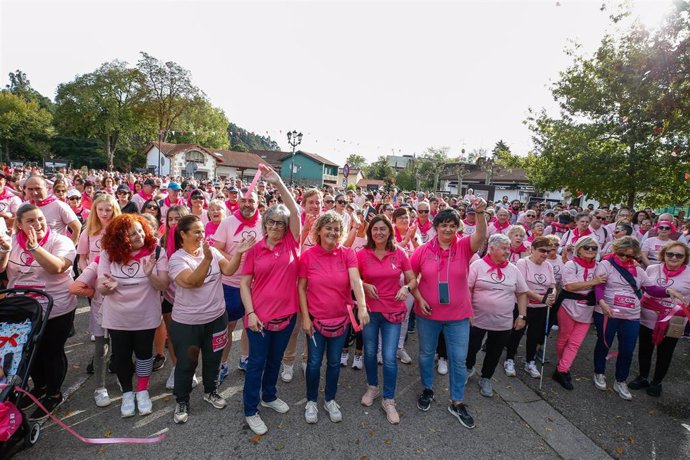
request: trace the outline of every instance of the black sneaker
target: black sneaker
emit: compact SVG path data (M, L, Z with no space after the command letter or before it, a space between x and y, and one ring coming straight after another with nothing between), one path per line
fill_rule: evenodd
M46 410L44 412L43 408L37 407L34 411L29 417L29 421L39 421L44 419L48 417L48 414L52 413L63 401L63 396L60 392L60 394L56 396L46 396L40 400L41 403Z
M153 371L155 371L159 370L164 367L166 360L166 359L165 355L161 354L157 354L154 358L153 365Z
M628 388L632 390L637 390L646 388L650 387L650 385L649 381L645 378L641 376L637 376L633 381L628 384Z
M27 395L22 395L22 399L20 404L18 406L19 410L25 411L32 408L36 405L34 401ZM34 387L29 393L33 396L38 400L40 400L46 396L47 387L39 388Z
M572 391L574 388L572 384L568 379L566 373L560 372L556 369L552 375L553 380L560 384L561 386L567 390Z
M662 389L662 384L660 383L655 383L653 382L647 387L646 392L649 396L655 397L659 397L661 395Z
M418 409L422 411L428 411L430 407L432 401L434 401L434 394L433 390L429 389L424 389L422 394L418 397L417 405Z
M452 404L448 407L448 411L459 420L462 425L469 429L475 428L475 423L473 418L468 412L466 406L462 403L458 404Z

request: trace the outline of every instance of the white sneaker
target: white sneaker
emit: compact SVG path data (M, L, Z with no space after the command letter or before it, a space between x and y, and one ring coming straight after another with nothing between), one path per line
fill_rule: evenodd
M335 400L329 400L331 401L326 401L324 405L324 409L329 413L330 420L335 423L342 421L342 414L340 410L340 407Z
M468 384L467 383L471 377L473 377L476 373L476 371L474 367L470 368L472 369L467 369L466 376L466 382L464 383Z
M614 391L623 399L628 401L632 400L632 396L629 390L626 382L621 382L615 381L613 387Z
M192 388L195 388L198 384L199 383L196 375L194 373L192 380Z
M174 423L178 424L182 424L187 422L188 420L189 406L188 402L176 403L176 409L174 415Z
M307 401L305 408L305 419L307 423L312 424L317 423L318 419L318 412L317 403L314 401Z
M444 358L439 358L438 361L437 370L438 374L442 375L446 375L448 372L448 363L446 359Z
M175 389L174 388L175 372L175 367L173 366L170 373L165 385L166 389L171 390Z
M552 332L553 331L557 331L559 330L559 326L555 324L551 327Z
M343 351L341 354L340 362L341 366L346 367L348 364L349 356L349 352Z
M606 383L606 379L604 374L596 374L595 372L593 380L595 387L600 390L605 391L607 387Z
M90 341L93 342L95 342L95 335L91 335L90 337Z
M270 402L266 402L261 399L261 406L265 407L270 408L279 413L286 413L289 411L289 407L287 403L278 398L275 400Z
M529 373L532 378L538 378L542 377L540 372L537 368L535 361L531 361L526 363L525 362L524 370Z
M291 365L283 364L283 366L281 374L281 380L286 383L287 383L291 382L294 376L294 365Z
M121 406L121 417L126 418L131 417L135 415L135 397L132 391L123 393L122 397Z
M95 404L99 407L108 407L111 403L108 392L106 388L99 388L94 391L94 396Z
M136 392L136 399L138 411L141 416L147 415L152 413L152 402L150 399L148 390L144 390Z
M257 415L245 417L246 422L247 422L250 428L255 434L260 435L267 433L268 429L267 427L261 418L259 414L255 414Z
M516 375L514 360L510 359L506 359L504 363L504 370L507 376L510 377L515 377Z
M397 357L400 361L401 363L406 364L410 364L412 363L412 359L404 348L401 348L397 350Z
M354 355L352 367L354 369L359 370L363 369L363 356L361 355Z
M215 390L209 393L204 393L203 400L207 402L217 409L222 409L226 407L227 403L225 399L222 398Z

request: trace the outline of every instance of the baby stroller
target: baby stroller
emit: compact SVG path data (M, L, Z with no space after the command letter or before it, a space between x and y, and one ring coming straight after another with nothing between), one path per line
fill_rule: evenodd
M17 386L28 392L28 383L31 366L40 343L53 305L53 298L45 292L33 289L6 289L0 291L0 348L1 366L5 386L0 388L0 459L9 457L16 447L31 447L39 440L41 426L37 423L29 422L27 416L18 409L19 403L28 396L15 390ZM44 314L40 300L47 299L47 308Z

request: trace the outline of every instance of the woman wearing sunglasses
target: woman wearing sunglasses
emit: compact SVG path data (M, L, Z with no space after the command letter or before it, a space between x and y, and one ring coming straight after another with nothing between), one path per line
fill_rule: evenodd
M669 368L678 339L682 336L687 320L683 310L673 311L676 302L670 297L658 299L645 294L642 299L641 319L638 356L639 374L629 385L630 389L636 390L645 388L648 395L656 397L661 395L662 387L661 383ZM690 270L686 270L690 256L690 252L687 246L678 242L672 242L666 244L660 251L661 264L652 265L647 268L647 276L660 287L668 287L668 292L676 294L675 298L684 297L683 303L687 306L687 300L690 296ZM652 382L648 380L651 367L651 359L655 348L657 353L656 363ZM669 321L661 321L671 316Z
M599 250L598 242L594 238L587 236L579 240L575 246L573 259L565 264L563 275L563 289L559 297L562 301L558 314L559 331L556 346L558 366L551 377L567 390L574 390L570 369L583 342L589 330L595 303L594 292L594 287L606 282L606 274L595 276L597 264L596 257Z
M641 250L641 262L645 267L662 262L659 257L659 254L664 245L671 241L671 233L676 231L674 224L670 221L663 220L658 222L655 228L657 231L657 235L648 238L643 242Z
M594 310L593 316L598 338L594 353L594 384L597 389L605 391L607 387L605 374L607 357L614 338L618 337L618 356L616 360L615 382L613 386L614 391L624 400L632 400L626 381L628 377L633 353L639 335L642 289L653 297L662 298L669 296L684 299L672 290L668 291L649 278L643 268L637 265L636 260L640 254L640 245L632 236L626 236L614 241L612 245L613 254L605 257L595 270L595 276L605 275L606 283L595 286L595 296L597 303Z
M161 226L162 222L162 214L159 206L155 200L151 199L144 202L141 208L141 214L149 214L155 217L155 218L158 223L159 227Z

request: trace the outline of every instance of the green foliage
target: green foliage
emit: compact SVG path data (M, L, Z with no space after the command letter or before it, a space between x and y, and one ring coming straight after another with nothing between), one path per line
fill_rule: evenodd
M576 49L569 52L574 62L553 86L552 92L560 107L560 117L552 117L544 111L531 111L527 123L533 133L535 152L524 161L530 181L541 190L553 190L563 188L572 193L580 191L603 203L658 205L688 202L688 185L683 173L689 171L688 136L690 121L688 102L690 83L690 45L688 15L690 6L686 3L677 3L678 11L669 18L664 27L653 35L637 23L619 37L606 36L592 57L577 55Z
M416 181L414 168L410 164L407 167L399 171L396 176L395 181L396 186L401 190L410 191L416 189Z
M222 149L229 149L229 141L227 133L227 129L229 122L223 110L214 106L207 100L201 96L197 96L194 101L184 113L180 117L176 125L177 129L168 136L168 141L176 143L194 143L206 147Z
M390 166L386 157L382 155L373 163L365 168L365 174L368 179L377 179L386 181L391 184L395 183L395 176L393 168Z
M367 162L365 157L361 155L355 154L350 154L346 159L345 163L349 164L350 168L355 169L361 169L365 166Z
M14 72L10 72L8 75L10 83L6 85L6 89L11 93L21 97L28 102L34 101L38 103L39 107L52 113L53 105L51 100L32 88L29 80L26 74L19 69Z
M53 134L52 121L52 116L48 110L41 108L37 100L27 100L4 89L0 94L0 154L6 161L19 159L39 161L49 153L49 141Z
M430 190L434 191L438 190L439 178L444 171L448 162L448 147L441 147L439 148L429 147L420 157L415 160L417 174L420 180L420 188L423 190Z
M262 136L253 132L249 132L233 123L230 123L227 129L228 136L230 140L231 149L237 151L264 150L279 151L280 149L279 145L268 136Z
M102 169L107 167L107 158L99 142L93 139L88 139L56 135L51 140L50 149L54 157L69 160L73 165L78 166L86 165L90 168Z

